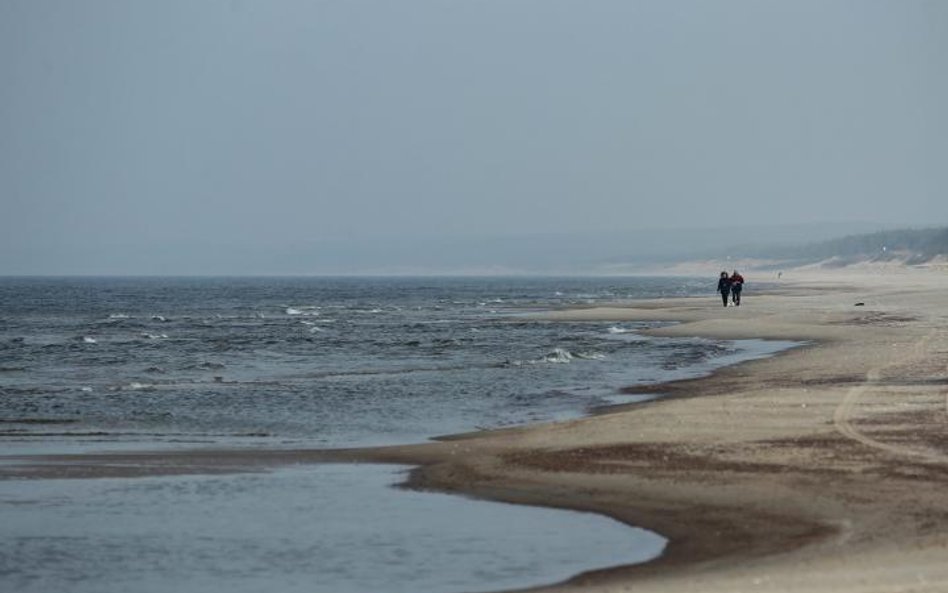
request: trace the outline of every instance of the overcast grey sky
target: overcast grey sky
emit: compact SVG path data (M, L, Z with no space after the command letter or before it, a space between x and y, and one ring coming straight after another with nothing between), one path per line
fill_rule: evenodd
M289 271L320 271L328 249L340 251L398 237L471 239L552 233L854 221L894 225L948 225L948 1L700 0L349 0L0 0L0 273L266 272L271 258L296 258Z

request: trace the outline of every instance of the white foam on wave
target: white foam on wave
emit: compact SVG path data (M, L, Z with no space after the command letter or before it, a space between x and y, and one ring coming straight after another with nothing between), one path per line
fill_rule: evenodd
M97 344L97 340L94 338L90 336L83 336L82 338L82 342L88 344Z
M111 313L113 314L109 314L108 318L111 319L117 320L122 319L128 319L131 317L127 314L123 313Z
M304 306L296 307L290 306L285 309L285 314L292 316L319 316L320 314L316 307L312 306Z
M574 359L573 354L567 350L560 348L556 348L550 353L543 357L542 362L558 363L568 363Z
M548 363L557 364L568 364L575 360L603 360L607 358L604 354L593 352L575 352L562 348L557 348L541 358L527 361L526 363L531 365ZM509 361L505 364L512 366L522 366L525 362L517 360L515 361Z
M640 328L627 328L619 326L612 326L606 329L608 334L615 336L621 336L624 341L652 341L654 338L640 334Z
M502 304L506 301L500 298L495 298L484 301L479 301L477 304L478 307L486 307L491 305L495 305Z
M143 338L155 340L160 339L167 339L169 335L162 333L163 334L158 334L142 333L141 335Z
M572 353L574 357L579 359L586 360L602 360L606 359L606 355L601 353L591 352L581 352L577 353Z
M556 348L546 355L538 359L525 360L507 360L500 366L505 366L520 367L526 365L555 364L568 364L576 360L604 360L608 357L602 353L592 352L575 352L562 348Z

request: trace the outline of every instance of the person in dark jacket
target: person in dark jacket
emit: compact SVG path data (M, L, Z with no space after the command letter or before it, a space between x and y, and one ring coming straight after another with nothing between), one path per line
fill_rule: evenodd
M722 271L719 280L717 290L722 296L723 306L727 308L728 300L731 290L731 280L726 271Z
M740 306L741 302L741 294L744 281L743 276L739 274L737 270L734 270L730 278L730 286L733 304L736 306Z

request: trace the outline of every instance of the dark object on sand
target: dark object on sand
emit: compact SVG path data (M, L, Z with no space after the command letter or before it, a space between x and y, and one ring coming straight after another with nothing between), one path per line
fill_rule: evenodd
M865 306L865 303L863 302L858 302L853 305L855 306Z
M717 290L721 294L724 307L727 307L729 297L731 290L731 281L726 271L722 271L720 275Z
M735 269L730 277L730 285L733 305L740 306L741 302L741 294L744 281L743 276L739 274Z

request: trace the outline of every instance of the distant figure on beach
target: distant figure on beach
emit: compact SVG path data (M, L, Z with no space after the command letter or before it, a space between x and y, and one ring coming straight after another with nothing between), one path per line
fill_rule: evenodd
M720 275L717 290L721 294L724 308L728 306L728 300L731 290L731 280L726 271L722 271Z
M734 270L729 280L733 304L736 306L740 306L741 300L741 294L744 281L743 276L739 274L737 270Z

